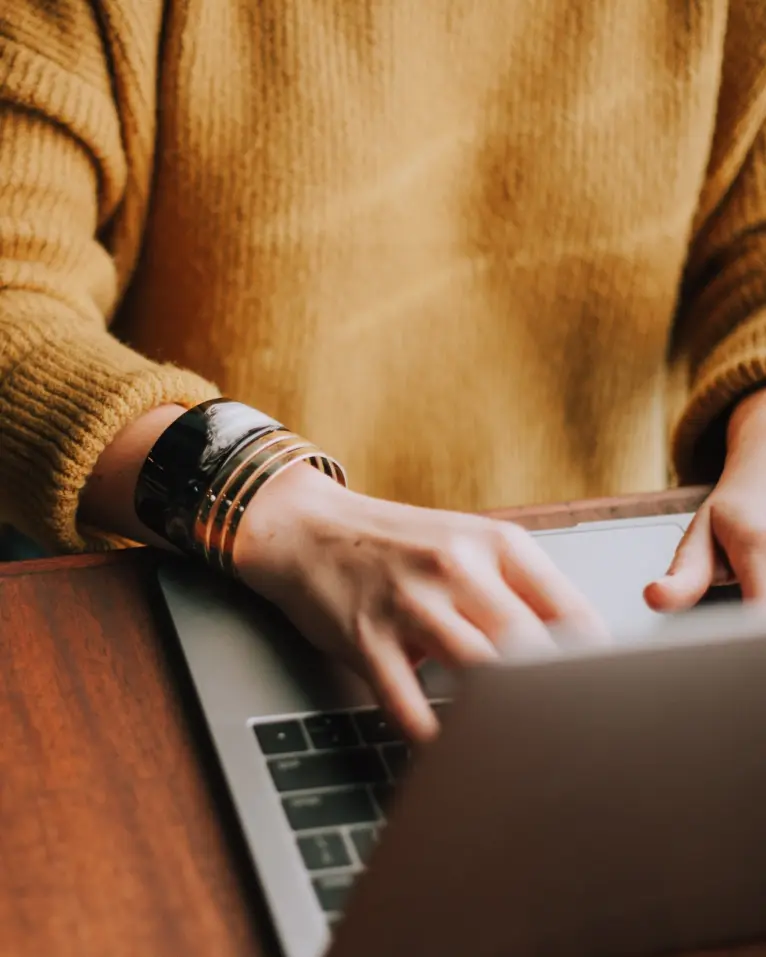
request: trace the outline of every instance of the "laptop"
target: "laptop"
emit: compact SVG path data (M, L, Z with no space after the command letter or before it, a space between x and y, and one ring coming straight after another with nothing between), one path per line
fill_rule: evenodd
M575 652L546 662L508 664L466 672L439 739L425 751L389 806L390 820L368 868L353 891L330 954L335 957L633 957L730 949L766 940L766 612L740 605L694 611L657 629L651 642L627 645L608 654Z
M351 673L314 650L275 609L234 583L218 579L189 562L169 561L160 570L161 587L221 764L284 957L317 957L325 953L344 914L349 897L375 851L397 791L397 783L421 764L376 706L367 688ZM539 543L600 610L612 628L629 645L650 643L665 621L646 607L641 594L646 584L664 573L692 516L688 514L585 524L536 534ZM420 676L437 712L447 714L455 689L453 676L429 664ZM498 712L498 732L488 744L497 768L509 772L515 764L502 713ZM468 768L458 741L449 778L465 787ZM465 816L478 815L465 791ZM531 859L521 863L532 868L533 847L525 848ZM541 790L549 784L546 776L537 782Z

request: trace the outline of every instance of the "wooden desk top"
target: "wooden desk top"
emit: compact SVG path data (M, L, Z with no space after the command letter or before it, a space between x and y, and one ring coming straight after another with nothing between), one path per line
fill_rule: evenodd
M129 552L0 566L0 634L2 638L0 696L0 957L135 957L136 953L157 957L260 957L275 951L216 766L173 643L165 641L167 622L153 574L155 558L148 549ZM661 495L502 513L532 527L550 527L582 520L691 510L702 500L702 490L683 490Z

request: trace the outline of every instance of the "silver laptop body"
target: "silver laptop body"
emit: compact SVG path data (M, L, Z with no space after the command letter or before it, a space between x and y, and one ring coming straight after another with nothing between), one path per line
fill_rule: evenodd
M332 930L381 833L396 782L408 764L408 750L382 716L360 680L313 650L273 608L238 586L217 579L187 563L170 561L160 571L161 586L247 842L284 957L316 957L325 952L332 938ZM661 625L662 619L648 610L642 599L643 586L664 572L692 516L690 514L586 524L562 530L536 533L541 545L602 612L617 634L648 636ZM443 703L453 695L452 677L427 666L422 679L430 698ZM480 813L468 803L464 814ZM455 764L456 780L465 773Z
M646 957L728 949L766 939L766 611L727 606L690 612L657 632L651 642L622 647L608 654L572 653L547 662L506 664L467 672L439 740L425 752L395 797L385 835L351 896L330 957L539 957Z

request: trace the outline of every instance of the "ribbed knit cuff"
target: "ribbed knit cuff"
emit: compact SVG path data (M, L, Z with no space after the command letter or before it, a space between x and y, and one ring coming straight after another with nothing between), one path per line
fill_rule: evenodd
M6 517L41 544L56 551L102 550L120 544L119 540L96 531L79 528L76 521L79 498L101 452L125 425L158 406L175 403L187 408L219 394L215 387L196 375L152 362L132 351L104 331L80 324L66 328L66 335L42 336L44 324L31 324L21 334L15 326L15 337L22 335L29 341L13 345L29 357L6 375L0 390L0 482L4 501L13 511Z
M757 388L766 386L766 310L761 310L749 320L739 326L719 344L700 368L691 397L676 428L673 444L673 458L680 484L691 484L715 479L722 469L725 450L725 428L728 415L739 400Z

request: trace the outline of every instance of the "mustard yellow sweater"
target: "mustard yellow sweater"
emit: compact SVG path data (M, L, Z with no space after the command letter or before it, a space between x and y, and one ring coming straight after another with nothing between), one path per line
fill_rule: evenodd
M766 380L766 2L760 0L139 0L5 0L0 17L0 498L3 513L42 541L67 550L86 546L75 520L79 494L101 450L127 421L162 402L195 403L221 390L272 414L343 460L356 489L411 502L466 509L662 487L668 481L669 426L677 420L675 462L681 479L695 478L695 449L711 424L744 391Z

